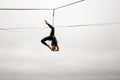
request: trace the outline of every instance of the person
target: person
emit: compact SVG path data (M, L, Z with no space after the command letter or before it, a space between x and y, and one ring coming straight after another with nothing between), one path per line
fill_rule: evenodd
M49 24L46 20L44 20L46 24L47 25L48 25L51 30L51 31L50 35L42 39L41 42L42 43L50 49L50 50L55 51L59 51L58 41L57 40L55 36L55 30L53 26ZM46 43L47 39L49 41L51 41L51 46Z

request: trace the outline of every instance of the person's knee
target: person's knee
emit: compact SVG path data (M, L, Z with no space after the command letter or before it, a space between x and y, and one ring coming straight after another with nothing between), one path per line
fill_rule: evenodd
M44 40L42 38L41 43L44 43Z
M54 27L49 27L53 30L54 30Z
M53 26L52 28L53 32L55 30Z

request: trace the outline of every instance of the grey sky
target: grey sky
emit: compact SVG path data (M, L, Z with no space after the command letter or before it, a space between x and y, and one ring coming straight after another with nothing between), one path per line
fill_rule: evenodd
M55 18L56 36L58 40L60 48L60 51L55 53L51 52L48 48L40 43L41 39L49 35L50 29L46 28L47 27L44 22L44 19L48 20L48 22L52 23L52 11L22 11L24 10L18 11L0 11L0 28L18 28L37 27L41 28L23 29L14 29L6 31L7 30L0 30L0 38L1 36L0 43L0 80L120 80L120 42L120 15L119 17L120 11L119 0L86 0L86 1L62 8L56 10L55 14ZM73 2L78 1L76 0L20 0L16 0L12 1L8 0L0 0L0 8L53 8ZM74 27L64 27L62 26L77 25L100 24L105 23L116 23L118 24L97 25Z

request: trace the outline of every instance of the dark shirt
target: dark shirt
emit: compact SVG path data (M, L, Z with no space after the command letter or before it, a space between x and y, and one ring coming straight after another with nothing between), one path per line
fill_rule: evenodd
M57 46L58 43L56 37L53 37L52 40L51 45Z

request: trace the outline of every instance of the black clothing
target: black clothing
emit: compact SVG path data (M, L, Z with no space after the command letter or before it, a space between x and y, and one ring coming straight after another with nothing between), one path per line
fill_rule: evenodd
M56 46L57 46L58 43L56 37L54 36L55 32L55 30L53 26L48 23L46 24L51 28L51 32L49 36L42 39L41 41L44 45L48 46L48 45L45 41L49 40L50 42L51 40L51 45Z

